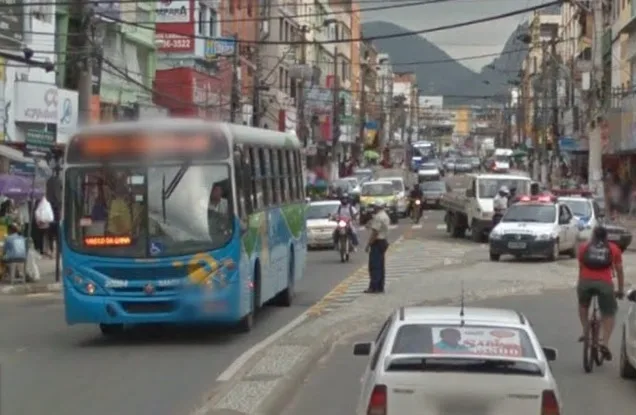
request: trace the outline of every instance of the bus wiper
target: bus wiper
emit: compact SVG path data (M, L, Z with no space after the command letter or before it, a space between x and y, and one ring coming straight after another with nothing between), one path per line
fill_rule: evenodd
M182 179L189 168L192 162L187 162L182 165L173 178L167 188L163 187L162 196L165 199L169 199L172 194ZM165 181L165 174L164 176L164 183Z

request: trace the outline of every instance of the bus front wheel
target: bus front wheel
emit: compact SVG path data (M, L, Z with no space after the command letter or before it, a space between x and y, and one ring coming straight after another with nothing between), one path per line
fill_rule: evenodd
M251 331L254 325L255 314L260 306L260 265L257 263L255 266L254 272L252 300L252 309L239 321L238 328L240 332L246 333Z
M99 327L101 332L103 336L110 337L115 337L122 334L124 331L124 325L122 324L100 324Z

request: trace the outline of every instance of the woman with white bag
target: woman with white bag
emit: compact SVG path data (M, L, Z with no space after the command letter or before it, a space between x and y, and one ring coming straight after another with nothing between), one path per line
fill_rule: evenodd
M51 204L44 195L37 203L34 213L34 218L33 239L35 247L40 253L44 255L44 237L50 226L55 220L54 213ZM53 247L49 247L51 250Z

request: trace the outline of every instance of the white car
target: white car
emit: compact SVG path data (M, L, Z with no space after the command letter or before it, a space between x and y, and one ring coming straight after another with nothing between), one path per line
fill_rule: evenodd
M627 299L630 303L626 318L622 328L622 333L620 357L619 367L621 377L628 379L636 379L636 290L630 290L627 295Z
M512 255L517 258L524 256L544 256L553 261L557 260L561 253L566 253L572 258L576 258L579 237L578 220L573 214L568 205L551 196L537 196L531 197L525 196L508 208L501 220L490 232L489 239L490 261L499 261L501 255Z
M404 307L394 312L383 325L374 342L355 344L354 355L370 357L362 382L362 389L356 411L358 415L376 414L391 415L449 414L530 415L563 413L560 395L549 363L557 359L556 349L542 347L527 319L514 310L453 307Z
M318 201L309 203L306 210L306 219L308 239L308 246L315 248L332 248L334 245L333 235L337 225L336 221L329 219L336 213L341 202L336 200L330 200L328 201Z
M596 227L602 215L600 207L594 199L582 196L561 196L557 199L568 206L577 220L578 221L579 235L579 240L589 240L592 234L592 230Z
M397 209L398 215L402 216L406 216L406 212L408 204L408 200L403 177L384 177L380 180L389 181L393 184L394 190L399 193L396 195L397 201Z

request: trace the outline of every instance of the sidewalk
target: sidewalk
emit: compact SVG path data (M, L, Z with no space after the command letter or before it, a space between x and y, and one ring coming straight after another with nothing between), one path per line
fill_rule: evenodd
M24 282L21 280L11 284L7 281L0 282L0 295L30 294L46 292L61 292L61 282L55 282L55 258L50 258L42 257L38 262L40 274L40 280L36 282Z

